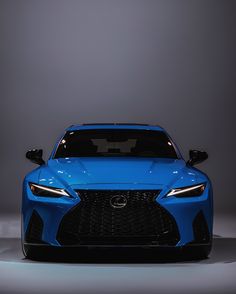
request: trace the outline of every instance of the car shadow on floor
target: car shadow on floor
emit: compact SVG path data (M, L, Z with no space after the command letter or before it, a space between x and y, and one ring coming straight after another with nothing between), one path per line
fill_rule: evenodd
M112 264L117 263L128 264L132 263L137 264L151 263L150 264L158 263L162 264L167 263L188 263L197 262L203 264L226 263L231 263L236 262L236 238L228 238L217 236L215 236L213 240L213 249L208 259L200 260L193 260L192 257L180 254L180 252L172 251L167 252L163 251L148 249L143 249L139 248L135 249L127 249L123 248L111 249L103 249L83 250L79 255L77 251L72 251L61 254L61 252L56 253L55 255L51 254L49 258L45 259L44 262L78 263L78 264L85 263L90 264L94 263L107 264ZM11 261L18 262L33 262L24 258L21 249L20 239L16 238L0 238L0 261L11 262Z

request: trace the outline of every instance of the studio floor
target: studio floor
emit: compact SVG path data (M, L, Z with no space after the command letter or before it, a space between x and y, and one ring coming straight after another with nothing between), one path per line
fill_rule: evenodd
M220 215L215 217L213 250L209 258L201 261L184 261L164 260L141 251L135 252L130 252L130 254L123 256L114 251L107 256L106 251L99 251L91 258L84 258L75 262L36 262L24 259L21 251L20 238L20 216L10 215L0 216L0 293L32 293L81 293L85 294L90 293L102 294L110 293L143 293L143 294L154 293L236 293L236 218Z

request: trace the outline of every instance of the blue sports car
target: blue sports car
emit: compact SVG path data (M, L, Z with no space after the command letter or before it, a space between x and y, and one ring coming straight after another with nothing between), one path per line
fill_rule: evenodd
M49 159L45 162L42 157L43 151L39 149L34 149L27 152L25 157L40 166L25 176L23 187L22 216L22 246L24 255L28 258L39 259L44 249L69 248L75 248L79 250L84 247L145 247L190 249L196 257L205 258L210 254L212 239L213 209L212 187L208 177L193 166L208 158L207 152L190 150L187 163L182 157L176 145L164 129L158 126L143 124L106 123L108 124L88 124L74 125L67 128L56 144Z

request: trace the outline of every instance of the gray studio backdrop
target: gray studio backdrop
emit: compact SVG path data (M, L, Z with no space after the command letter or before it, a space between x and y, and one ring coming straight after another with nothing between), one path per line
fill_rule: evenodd
M25 0L0 0L0 71L1 141L0 147L1 167L0 171L1 187L0 213L20 212L21 186L24 175L35 167L25 159L25 150L34 147L43 148L47 157L57 138L65 127L75 123L92 122L137 122L159 124L165 127L180 147L186 159L190 148L202 148L209 152L210 159L198 167L209 174L214 186L216 212L236 212L235 173L236 142L235 137L236 60L236 1L191 1L173 0L153 1L143 0L95 1Z

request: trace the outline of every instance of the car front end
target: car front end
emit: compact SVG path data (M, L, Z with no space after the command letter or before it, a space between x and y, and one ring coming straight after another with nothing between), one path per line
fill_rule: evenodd
M164 155L160 157L148 156L95 156L84 154L77 156L55 156L61 146L68 145L64 136L61 137L49 160L26 176L23 184L22 221L22 237L23 247L25 251L35 247L65 248L96 247L148 247L181 248L195 246L209 248L212 240L213 207L212 188L210 181L205 174L184 161L179 152L175 148L176 155L168 158ZM124 128L124 126L99 126L99 129L119 130L119 142L126 142L123 133L121 138L120 133ZM109 152L118 152L116 143L117 139L109 136ZM135 127L125 126L130 129L162 132L162 129L155 127ZM94 130L94 126L66 130L74 135L74 131L89 130ZM177 147L168 136L168 143L172 149ZM128 140L133 144L133 138Z

